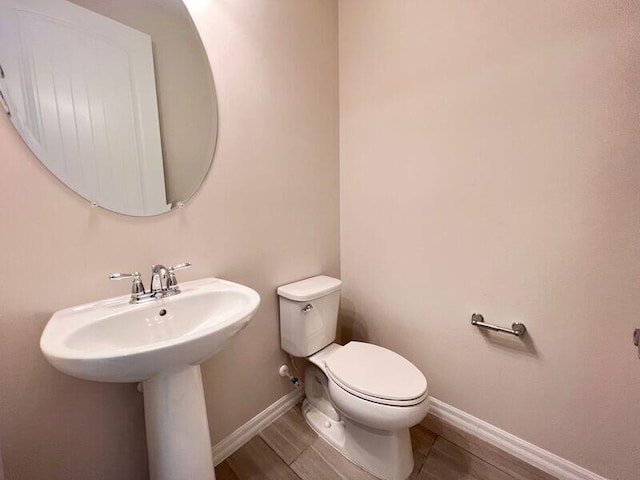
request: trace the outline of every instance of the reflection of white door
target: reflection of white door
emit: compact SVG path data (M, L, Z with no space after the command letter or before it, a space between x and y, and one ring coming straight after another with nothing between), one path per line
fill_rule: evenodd
M148 215L168 211L166 198L151 39L148 35L63 0L0 0L0 62L5 76L0 81L0 86L11 111L11 120L28 145L52 173L78 193L106 208L133 215Z

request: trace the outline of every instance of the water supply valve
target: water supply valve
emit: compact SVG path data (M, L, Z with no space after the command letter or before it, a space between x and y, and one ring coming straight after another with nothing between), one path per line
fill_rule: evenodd
M297 387L299 387L301 384L300 380L296 377L291 375L288 367L286 364L282 364L278 372L281 377L287 377L291 383Z

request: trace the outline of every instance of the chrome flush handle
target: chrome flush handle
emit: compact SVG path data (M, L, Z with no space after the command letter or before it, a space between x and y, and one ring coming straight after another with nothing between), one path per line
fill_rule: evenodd
M307 313L312 311L313 309L313 308L312 304L308 303L302 310L302 312Z

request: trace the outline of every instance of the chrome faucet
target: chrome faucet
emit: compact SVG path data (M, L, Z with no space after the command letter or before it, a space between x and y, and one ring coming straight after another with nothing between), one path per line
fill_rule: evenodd
M168 285L169 272L167 268L160 264L152 265L151 280L150 289L150 293L157 296L159 294L163 296L165 295L168 289L167 287Z
M137 272L131 273L115 273L108 276L112 280L119 280L127 278L133 278L130 303L140 303L159 299L178 294L180 291L175 273L176 270L184 269L190 267L192 263L187 262L168 268L159 264L153 265L151 275L150 291L146 292L142 281L141 274Z

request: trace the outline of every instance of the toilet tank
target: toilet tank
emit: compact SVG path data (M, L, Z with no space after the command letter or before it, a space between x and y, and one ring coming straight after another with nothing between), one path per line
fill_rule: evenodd
M281 348L292 355L299 357L308 357L335 341L340 297L341 280L322 275L281 286L277 290L280 306L280 320Z

